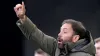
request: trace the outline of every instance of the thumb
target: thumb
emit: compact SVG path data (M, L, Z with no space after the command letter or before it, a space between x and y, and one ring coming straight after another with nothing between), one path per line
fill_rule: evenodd
M25 7L24 1L22 1L22 6Z
M25 5L23 1L22 2L22 8L25 12Z

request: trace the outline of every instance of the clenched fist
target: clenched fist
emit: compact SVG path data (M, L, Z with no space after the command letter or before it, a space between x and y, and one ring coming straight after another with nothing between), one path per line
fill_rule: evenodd
M14 8L14 10L16 14L19 19L24 19L26 10L25 7L24 2L21 3L23 4L17 4Z

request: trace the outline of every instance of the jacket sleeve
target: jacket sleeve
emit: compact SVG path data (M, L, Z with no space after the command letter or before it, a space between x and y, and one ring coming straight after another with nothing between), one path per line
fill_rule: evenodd
M20 20L19 19L16 23L19 28L24 35L28 40L31 39L37 43L41 49L51 55L53 55L53 52L54 54L57 46L57 44L56 39L43 33L42 31L38 29L34 23L32 23L32 22L27 16L27 19L25 20L23 24L22 24Z

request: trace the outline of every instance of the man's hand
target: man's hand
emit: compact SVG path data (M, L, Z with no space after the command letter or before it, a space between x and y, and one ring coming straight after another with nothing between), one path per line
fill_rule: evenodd
M25 20L25 13L26 11L25 6L23 1L22 4L17 4L14 8L14 10L18 18L22 20Z

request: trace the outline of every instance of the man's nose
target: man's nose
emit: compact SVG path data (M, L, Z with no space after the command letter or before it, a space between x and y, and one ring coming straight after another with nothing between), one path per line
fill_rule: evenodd
M58 36L59 39L61 37L61 33L59 33Z

